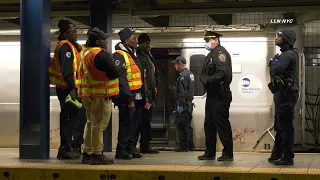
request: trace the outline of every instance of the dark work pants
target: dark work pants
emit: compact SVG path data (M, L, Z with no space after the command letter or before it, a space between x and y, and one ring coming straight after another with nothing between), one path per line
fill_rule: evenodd
M141 115L142 116L138 117L138 124L135 135L135 145L136 147L139 138L139 134L141 135L140 142L140 152L146 152L150 149L150 145L149 143L151 139L151 122L153 118L153 106L151 106L149 110L148 110L143 107L141 111Z
M60 147L63 147L68 151L72 150L72 138L74 134L74 144L80 146L83 142L83 136L84 126L86 119L84 106L83 108L79 110L77 109L73 106L71 104L65 103L66 98L69 94L71 92L67 89L56 88L56 92L59 100L61 109L60 116Z
M292 160L294 157L293 146L294 148L294 127L293 123L294 117L294 108L297 102L299 96L297 91L279 91L274 94L275 112L275 125L274 123L276 133L274 146L271 157L276 158L281 158L282 154L284 160Z
M185 106L182 108L184 108L183 112L180 113L176 112L175 121L178 133L179 140L181 149L185 149L194 148L193 137L193 128L191 127L192 115L193 110L193 106L192 102L186 102Z
M209 156L216 156L216 150L217 132L224 147L223 152L222 150L222 155L225 155L229 157L233 157L233 143L231 126L229 120L229 112L230 104L232 100L232 96L230 90L225 92L221 92L218 97L207 97L206 101L205 112L205 120L204 124L205 136L206 154Z
M80 148L81 150L81 146L84 142L84 129L87 121L86 116L86 111L84 106L82 106L78 113L77 120L76 119L75 124L72 137L73 137L71 144L73 148Z
M119 106L119 125L118 138L118 142L116 152L117 150L116 154L122 155L126 153L127 153L131 154L134 149L135 151L134 143L135 145L135 139L134 139L136 128L137 130L138 118L139 114L140 114L143 107L139 103L135 103L135 110L134 112L130 112L129 108L125 105L126 106Z

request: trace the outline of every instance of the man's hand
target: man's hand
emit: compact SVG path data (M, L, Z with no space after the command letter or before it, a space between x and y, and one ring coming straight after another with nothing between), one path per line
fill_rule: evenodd
M128 105L129 110L132 112L136 111L135 110L135 105L134 101L130 101Z
M77 98L77 94L75 89L73 89L70 91L70 95L73 100Z
M145 109L149 110L152 105L153 104L151 104L148 102L147 102L144 107Z

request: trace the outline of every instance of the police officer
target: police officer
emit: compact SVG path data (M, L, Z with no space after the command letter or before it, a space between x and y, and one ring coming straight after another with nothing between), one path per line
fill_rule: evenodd
M137 49L137 54L139 62L146 71L145 76L145 97L147 102L142 111L141 118L139 118L138 125L136 132L135 139L135 146L139 138L139 134L141 134L140 143L140 152L144 154L158 154L159 150L150 147L149 143L151 139L151 122L153 118L153 111L155 103L155 99L156 89L158 82L157 77L158 79L158 73L155 61L150 52L151 47L150 46L151 40L147 33L142 33L138 38L138 42L139 46Z
M81 154L79 153L81 152L80 147L83 142L83 131L86 120L84 107L79 110L69 103L66 103L66 99L69 94L73 98L71 99L76 99L77 95L76 73L77 69L76 68L79 64L81 58L79 53L81 52L82 48L77 42L77 33L76 28L74 24L67 20L59 20L58 26L60 30L60 34L58 38L59 42L58 42L55 50L54 57L49 67L49 80L51 84L56 86L56 91L58 98L60 102L61 109L60 116L60 144L59 151L57 157L59 159L71 159L80 158ZM74 136L73 148L72 145L72 136Z
M293 125L294 113L294 108L297 102L298 98L298 86L296 78L296 68L298 60L297 54L294 50L293 47L296 40L296 34L294 30L289 29L285 29L276 34L275 45L280 47L281 54L274 57L270 63L270 71L271 81L268 85L269 88L274 95L275 111L275 132L276 130L275 142L271 156L267 161L272 162L276 165L291 165L295 163L293 161L294 157L293 147L294 145L294 129Z
M125 159L140 158L143 156L136 151L135 142L135 133L138 123L138 119L141 114L146 102L143 96L144 88L143 79L144 75L144 71L141 66L138 62L136 55L137 42L137 38L132 30L128 28L124 28L118 33L121 41L115 47L116 52L112 55L115 61L115 65L118 67L124 66L128 69L122 73L120 73L119 80L120 94L115 98L113 98L114 103L119 107L119 124L118 141L115 158L118 159Z
M210 51L205 60L205 62L201 73L200 80L203 84L207 94L205 110L205 120L204 125L206 141L205 139L206 150L204 155L198 156L198 160L211 160L215 159L216 153L216 147L217 133L218 133L224 148L222 152L222 156L218 158L218 161L233 161L233 143L231 126L229 120L229 110L232 99L232 95L229 87L232 80L232 66L230 54L228 52L224 47L220 45L220 38L222 35L218 33L210 31L205 31L205 48Z
M177 107L175 116L176 120L176 124L180 143L180 147L174 149L177 152L186 152L190 150L194 150L193 135L193 129L191 126L192 115L193 109L193 105L192 101L194 96L194 76L192 72L186 68L186 60L183 56L179 56L173 61L176 71L180 72L176 84L176 90L175 97L176 107Z

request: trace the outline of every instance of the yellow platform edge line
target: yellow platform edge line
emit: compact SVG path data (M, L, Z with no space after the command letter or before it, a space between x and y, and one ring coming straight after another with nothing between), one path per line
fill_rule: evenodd
M134 164L130 165L124 164L102 165L94 165L72 164L39 163L27 162L0 162L0 169L2 170L9 169L13 170L26 169L40 171L46 170L63 171L75 171L113 171L148 172L170 172L174 173L178 172L195 173L231 173L262 174L302 174L300 175L310 174L314 175L315 174L320 176L320 169L314 168L309 169L307 168L284 168L280 167L270 168L271 167L265 168L246 167L236 166L194 166L172 165L142 165Z
M197 180L204 179L209 180L213 179L230 180L262 180L266 179L286 180L290 179L297 180L315 180L320 178L320 174L311 174L313 175L303 174L298 175L296 174L283 174L261 173L239 172L200 172L186 171L188 172L180 171L144 171L122 170L112 170L106 169L102 170L94 169L96 170L90 169L85 170L75 169L34 169L30 170L29 168L12 169L8 169L0 168L0 179L4 177L4 179L14 179L25 180L30 179L34 180L59 179L66 180L64 179L73 180L98 179L106 179L110 180L114 179L119 180L153 180L157 179L170 180Z

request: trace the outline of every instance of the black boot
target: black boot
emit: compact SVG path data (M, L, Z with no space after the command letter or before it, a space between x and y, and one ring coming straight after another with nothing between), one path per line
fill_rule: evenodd
M68 159L78 159L82 156L80 154L75 152L71 150L72 151L67 151L67 149L63 148L59 148L58 154L57 157L59 160Z
M135 150L128 150L127 153L132 155L133 158L141 158L142 156L143 155Z
M100 155L93 154L92 157L91 163L89 164L94 165L101 165L114 164L114 160L110 158L108 158L104 155L102 154L98 154Z
M274 161L273 163L276 165L293 165L294 163L293 159L290 159L284 158L283 157L279 159Z
M115 158L118 159L129 160L133 159L132 155L125 152L121 153L116 152Z
M199 161L200 160L215 160L215 156L212 155L206 152L202 155L200 156L198 156Z
M280 157L270 156L272 157L268 158L268 162L272 163L276 161L282 157Z
M143 150L139 151L143 154L158 154L159 152L159 150L158 149L150 148L146 150Z
M92 156L87 154L88 153L83 153L83 155L81 163L84 164L91 164Z
M223 155L220 157L216 159L219 161L233 161L234 160L233 157L227 156L228 155Z

